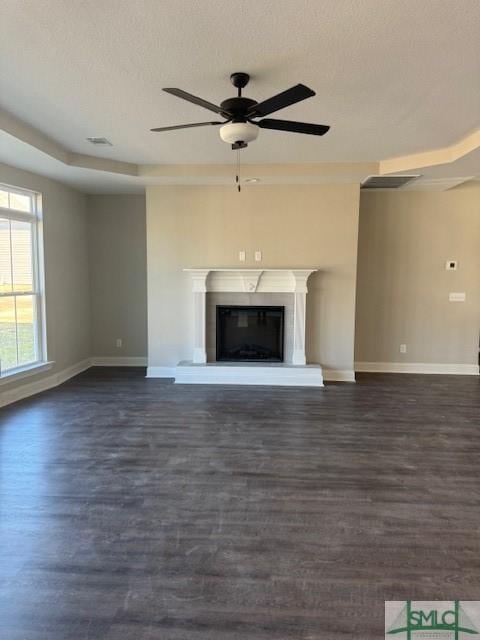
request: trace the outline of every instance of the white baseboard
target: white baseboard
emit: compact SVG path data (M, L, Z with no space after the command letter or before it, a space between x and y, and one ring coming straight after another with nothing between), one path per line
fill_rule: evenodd
M2 391L0 395L0 407L7 405L57 386L93 366L147 366L147 358L143 357L93 357L84 360L63 370L40 378L41 372L30 374L36 378L30 382L20 383L13 388L6 391Z
M479 375L479 366L474 364L441 364L424 363L362 362L355 362L355 372L362 372L397 373L423 374L464 375Z
M147 367L147 357L97 357L91 357L91 366L110 366L133 367Z
M147 368L146 378L175 378L175 367L157 366L151 366Z
M0 398L0 407L5 406L9 404L44 391L59 385L89 368L90 368L92 359L88 358L61 371L24 384L19 385L14 388L1 393Z

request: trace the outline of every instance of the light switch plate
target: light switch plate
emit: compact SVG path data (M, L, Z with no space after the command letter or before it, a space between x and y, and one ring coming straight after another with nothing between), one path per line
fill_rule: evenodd
M446 264L445 265L446 270L457 270L458 266L458 262L455 260L447 260Z
M245 262L246 258L246 252L244 250L240 250L242 251L239 251L239 261L241 262Z
M256 250L258 251L255 251L255 260L256 262L260 262L262 259L262 252L260 250Z
M453 292L449 293L449 301L452 302L464 302L466 299L466 293L464 292Z

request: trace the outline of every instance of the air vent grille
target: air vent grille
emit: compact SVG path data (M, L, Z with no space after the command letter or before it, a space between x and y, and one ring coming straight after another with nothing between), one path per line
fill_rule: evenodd
M413 180L417 179L421 175L418 174L414 175L386 176L370 176L361 183L361 189L394 189L402 187Z
M91 143L95 145L102 146L112 146L112 144L109 140L104 137L87 137L87 140Z

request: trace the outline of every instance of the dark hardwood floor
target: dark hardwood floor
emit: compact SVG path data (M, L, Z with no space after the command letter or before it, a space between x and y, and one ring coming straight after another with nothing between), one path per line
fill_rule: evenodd
M58 388L0 410L0 636L1 640L368 640L384 637L384 600L480 599L480 379L458 376L358 375L358 383L329 385L324 389L197 386L176 386L167 381L143 379L143 370L92 369Z

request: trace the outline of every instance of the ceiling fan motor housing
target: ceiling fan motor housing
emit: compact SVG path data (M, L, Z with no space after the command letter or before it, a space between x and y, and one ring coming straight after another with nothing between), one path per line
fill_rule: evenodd
M248 111L258 103L254 100L249 98L243 97L235 97L229 98L221 102L220 106L222 109L222 114L227 118L237 118L246 119Z
M247 122L232 122L224 125L220 128L220 136L223 141L231 144L240 143L238 142L248 143L254 140L258 137L259 127L253 123Z

